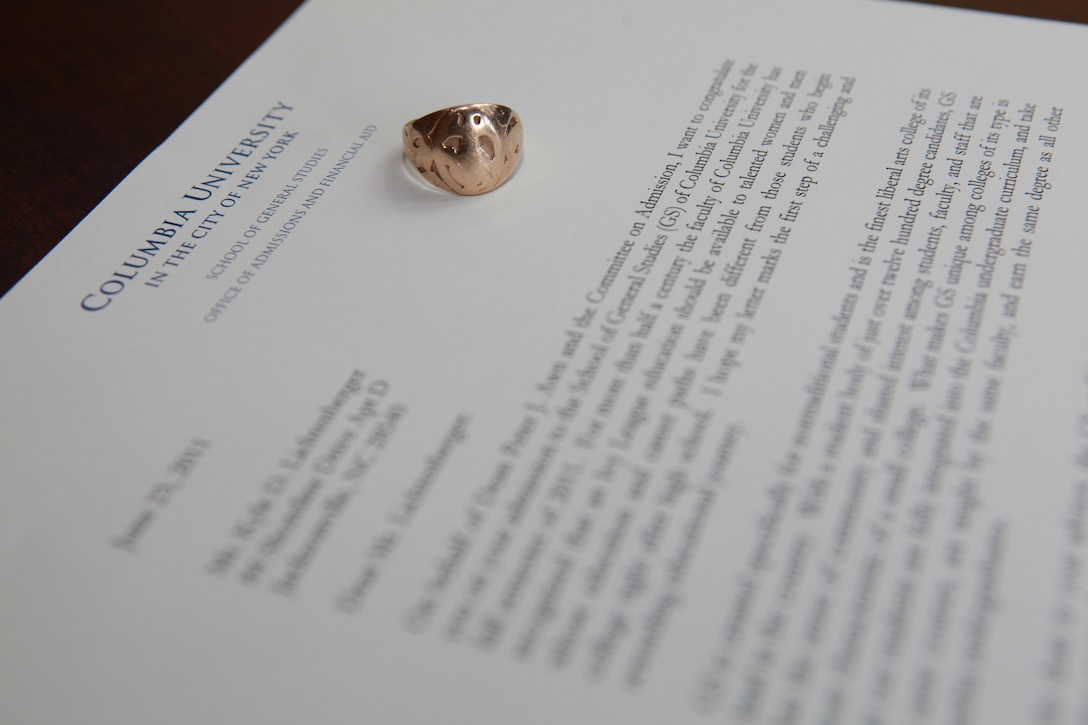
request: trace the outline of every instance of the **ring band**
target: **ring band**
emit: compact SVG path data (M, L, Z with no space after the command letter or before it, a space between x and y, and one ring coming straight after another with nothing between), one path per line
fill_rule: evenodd
M442 189L461 195L479 195L496 189L510 177L520 161L523 139L522 125L518 114L510 107L494 104L471 104L441 109L409 122L403 128L404 150L407 158L424 179Z

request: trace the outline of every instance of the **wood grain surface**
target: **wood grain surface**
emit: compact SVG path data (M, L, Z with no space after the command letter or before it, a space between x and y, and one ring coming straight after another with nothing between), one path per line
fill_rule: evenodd
M299 6L301 0L112 0L98 4L77 0L10 1L0 11L0 33L5 51L2 69L3 110L0 123L6 145L0 170L0 294L5 293L64 237L127 173L164 140L199 104ZM932 0L936 3L1088 24L1088 4L1080 0Z

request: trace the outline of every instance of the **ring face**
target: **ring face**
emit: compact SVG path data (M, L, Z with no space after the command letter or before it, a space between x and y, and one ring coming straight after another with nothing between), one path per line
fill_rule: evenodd
M461 195L478 195L494 190L510 177L520 161L523 137L522 125L518 114L507 106L492 104L473 104L442 109L409 122L403 128L403 138L405 154L414 167L427 181L440 188Z

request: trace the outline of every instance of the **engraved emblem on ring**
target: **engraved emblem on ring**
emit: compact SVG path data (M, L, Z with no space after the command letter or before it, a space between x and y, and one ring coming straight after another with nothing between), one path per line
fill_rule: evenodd
M405 124L403 131L404 151L409 161L422 177L439 188L461 195L478 195L497 189L513 174L521 158L523 138L522 124L517 113L509 107L495 104L471 104L438 110Z

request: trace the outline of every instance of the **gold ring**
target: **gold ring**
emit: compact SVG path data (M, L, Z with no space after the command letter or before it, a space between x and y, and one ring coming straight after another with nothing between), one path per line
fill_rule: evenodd
M461 195L476 195L491 191L503 184L514 172L521 157L523 130L518 114L510 107L494 104L472 104L441 109L409 122L403 128L403 140L406 157L423 178L437 187Z

